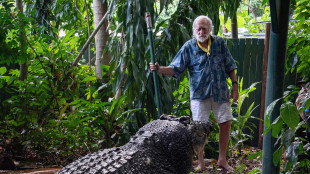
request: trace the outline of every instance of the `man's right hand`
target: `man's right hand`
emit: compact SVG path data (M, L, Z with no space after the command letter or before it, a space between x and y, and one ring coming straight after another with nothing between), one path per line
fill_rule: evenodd
M173 69L171 68L173 67L167 66L161 66L156 62L155 64L151 63L149 63L151 72L155 71L156 70L158 74L161 74L167 76L173 76L175 74Z
M160 67L158 63L157 62L154 64L151 62L149 63L151 72L155 71L156 69L157 73L159 73L160 69Z

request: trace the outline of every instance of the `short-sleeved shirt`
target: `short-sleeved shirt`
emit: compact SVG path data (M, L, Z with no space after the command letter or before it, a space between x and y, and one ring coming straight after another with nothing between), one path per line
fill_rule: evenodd
M222 103L229 102L229 92L226 80L228 73L233 70L237 68L235 61L231 55L224 39L220 37L216 36L211 36L211 49L209 57L207 53L200 49L195 38L192 39L186 42L179 51L169 66L173 69L175 74L174 77L177 78L188 68L189 74L189 82L190 96L191 100L204 100L208 98L213 97L215 102Z

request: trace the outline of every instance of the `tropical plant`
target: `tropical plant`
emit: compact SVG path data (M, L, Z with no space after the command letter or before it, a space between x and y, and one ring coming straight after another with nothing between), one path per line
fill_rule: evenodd
M290 172L299 171L309 173L310 160L307 158L299 158L307 154L303 151L303 147L305 141L304 137L297 133L301 130L307 128L305 121L300 121L299 113L310 107L310 99L304 100L301 108L298 110L295 104L293 104L290 100L295 99L292 96L296 95L298 88L291 86L288 88L292 91L287 91L283 97L272 102L267 108L265 115L265 124L266 128L264 134L272 130L272 137L277 138L276 145L277 149L273 155L273 162L276 167L280 163L283 150L285 150L285 156L288 162L281 164L284 165L283 170L285 172ZM281 101L282 98L284 102L281 106L280 111L280 115L270 124L270 116L276 104Z
M1 112L1 119L4 128L10 127L14 130L11 137L9 129L7 129L8 139L17 136L16 132L25 134L25 132L30 133L33 128L45 123L48 119L52 119L58 116L67 102L74 99L74 95L77 95L77 88L74 75L69 78L63 75L67 73L68 61L73 53L74 55L74 47L71 48L71 45L75 40L70 32L62 41L56 41L50 45L46 43L44 38L35 41L33 36L27 42L32 44L31 49L27 50L34 58L28 69L28 78L23 81L19 81L19 71L16 69L10 69L5 74L6 68L2 66L3 72L1 78L2 87L6 87L5 91L12 95L1 102L2 107L7 108L6 112Z
M192 23L195 17L202 14L210 16L214 24L214 34L217 34L219 26L219 9L224 1L198 1L178 0L173 14L164 20L157 17L173 2L161 0L156 3L152 1L133 0L127 1L123 0L121 1L113 2L111 13L111 23L110 28L113 29L109 43L109 50L112 50L112 62L111 66L115 68L115 72L113 82L113 91L118 91L118 96L122 88L121 94L128 96L127 100L129 104L129 108L147 108L147 113L139 112L135 113L134 117L140 126L157 117L156 105L154 100L153 81L149 71L148 64L150 61L150 54L148 50L148 45L147 34L144 16L146 11L150 12L154 26L154 36L155 52L156 61L161 65L168 65L174 57L179 49L187 40L191 38L192 28ZM171 113L173 108L173 102L174 100L173 91L177 90L179 83L183 80L183 76L177 81L173 81L160 75L159 82L161 97L160 104L163 110L162 113ZM236 9L227 8L225 12L229 13ZM235 7L239 6L235 3ZM158 7L154 9L154 5Z
M85 65L79 66L75 82L70 87L71 92L59 90L52 90L48 85L47 80L40 78L32 79L35 71L37 76L44 76L44 72L40 65L33 63L30 67L32 70L28 79L36 83L32 84L27 81L23 82L18 80L18 71L12 71L12 76L2 76L1 81L23 92L24 95L15 95L4 102L11 107L10 113L1 118L1 139L10 141L14 146L14 153L23 149L24 153L30 150L38 157L45 160L47 164L57 164L69 162L81 156L99 149L125 144L134 132L130 132L127 122L129 115L139 109L129 110L127 107L124 96L117 100L112 99L108 102L102 102L100 90L104 89L107 93L109 89L109 84L102 84L98 82L87 89L86 85L88 81L92 81L95 77L94 72L91 77L87 72L89 68ZM81 88L80 92L85 94L85 97L81 96L76 93L77 87ZM6 69L1 67L1 76L5 73ZM94 99L92 102L87 101L91 94ZM61 87L61 80L55 82ZM26 109L20 108L22 104ZM26 85L31 87L26 89ZM54 100L53 94L56 96Z
M265 31L265 23L269 22L270 20L270 7L268 6L267 5L264 9L264 14L263 14L260 16L254 18L253 15L248 13L248 11L242 11L239 13L237 13L241 15L245 21L244 27L247 28L250 33L264 33Z
M101 148L105 148L125 144L130 136L140 127L152 120L157 118L153 88L153 81L148 68L150 57L144 16L146 11L151 12L152 20L154 27L154 39L156 58L161 65L168 65L184 42L191 38L192 22L197 15L205 14L211 17L214 22L216 35L219 26L218 11L223 1L182 0L176 1L175 8L165 19L159 17L172 1L161 0L156 2L141 0L128 0L106 1L109 5L107 16L111 33L108 47L104 52L111 50L111 66L101 66L103 81L97 79L88 56L84 55L89 59L76 60L77 55L83 54L81 47L87 40L94 25L86 26L93 23L92 1L39 0L29 1L24 1L24 13L16 14L14 0L1 1L0 10L0 96L0 138L13 144L15 154L31 150L38 157L46 159L47 163L58 163L64 161L70 161L77 157ZM176 115L190 115L189 104L188 79L185 73L180 79L174 80L160 75L161 104L163 109L163 113L172 113ZM25 62L28 66L28 77L23 81L19 81L20 73L18 65ZM25 50L21 51L19 33L25 32L26 40ZM86 15L89 15L90 22L86 22ZM233 10L227 7L226 12ZM95 44L90 38L90 44ZM66 34L60 35L63 30ZM90 10L89 14L86 9Z
M250 119L259 119L256 117L252 116L252 112L256 109L258 105L254 107L254 102L252 103L243 115L241 112L242 105L245 99L249 97L249 93L253 92L256 88L255 87L258 83L258 82L251 84L247 89L243 89L243 78L239 78L238 81L238 89L239 95L237 103L232 108L235 115L232 121L231 132L231 138L233 146L233 148L237 148L239 155L241 155L241 149L243 148L244 144L247 140L251 139L254 137L250 134L246 134L245 131L246 130L250 131L252 133L254 132L253 128L256 128L256 126L252 121L251 123ZM231 82L230 80L227 81Z
M309 99L303 101L302 107L298 110L295 105L295 99L299 89L293 85L288 87L289 91L286 91L283 95L283 97L272 102L267 108L265 115L265 125L267 128L264 132L264 134L272 130L272 136L278 139L277 140L275 145L278 149L273 154L274 164L276 165L280 163L283 150L285 150L285 154L287 162L282 164L284 172L293 172L297 171L309 173L309 167L310 163L309 160L300 158L304 153L302 148L304 144L304 138L298 132L306 128L306 125L304 121L300 121L299 113L303 111L310 106L310 102ZM309 17L309 12L305 9L309 8L309 2L302 0L291 1L292 12L288 37L288 57L286 60L286 65L287 73L292 72L296 70L300 76L309 76L310 72L308 67L309 63L309 44L307 44L309 41L307 35L309 35L309 21L305 20ZM276 104L282 101L280 111L280 115L270 124L270 116Z
M22 53L19 49L19 45L20 41L19 33L24 33L27 28L24 30L21 26L25 25L27 26L29 22L29 21L28 17L27 19L24 14L20 13L16 15L15 14L13 10L11 10L14 6L14 4L10 2L4 2L0 8L0 21L1 19L0 28L0 64L6 65L9 66L13 64L23 63L28 59ZM16 16L20 16L18 18L14 17ZM15 67L17 67L16 64Z
M105 83L97 81L93 70L90 72L87 65L80 65L72 70L69 68L78 51L77 42L78 38L74 34L76 30L72 30L60 39L52 38L51 42L47 43L51 38L39 38L34 35L26 39L29 45L28 53L33 56L28 69L29 74L27 79L23 81L19 81L19 71L16 69L9 69L5 67L0 67L0 88L5 87L5 92L11 94L1 102L1 108L6 108L1 113L1 126L0 130L1 134L1 140L9 141L12 145L14 153L25 153L31 149L33 155L40 158L54 157L46 160L47 163L56 164L63 160L66 162L74 159L78 156L103 148L109 147L119 144L123 144L128 141L130 132L122 130L130 128L125 124L129 115L138 109L131 110L127 108L127 104L124 102L125 96L117 100L114 99L109 102L102 102L101 99L111 95L111 82ZM111 73L108 66L103 66L103 74ZM91 96L94 98L93 103L87 101ZM87 85L90 81L94 82L92 86Z
M172 105L174 106L173 109L172 114L177 116L190 115L190 95L188 83L188 78L186 77L183 78L185 79L181 82L180 83L178 90L174 91L175 103Z
M92 103L84 99L76 100L67 105L67 108L63 109L61 115L56 119L49 119L49 121L43 125L38 125L38 127L33 129L31 135L27 135L30 139L26 141L27 144L26 149L32 149L32 151L37 153L50 164L65 164L78 158L86 154L99 150L99 149L122 145L129 141L130 134L128 124L130 113L137 111L138 109L125 111L126 105L124 97L117 100L113 99L109 102L102 102L99 100L93 100ZM69 106L72 110L68 111Z
M292 9L294 10L290 24L290 29L288 35L288 57L286 60L286 67L287 71L293 72L295 69L302 76L309 76L310 74L309 65L310 67L310 50L309 38L310 32L310 21L308 20L310 15L310 10L309 12L310 5L307 0L299 0L297 1L292 1ZM293 3L293 2L297 3L296 4Z

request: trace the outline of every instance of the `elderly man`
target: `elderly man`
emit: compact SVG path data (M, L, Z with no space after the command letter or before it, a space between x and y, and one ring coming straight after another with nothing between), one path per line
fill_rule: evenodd
M232 81L232 91L230 97L233 98L233 102L237 101L239 95L238 92L238 84L236 78L235 70L237 67L231 55L223 38L216 36L211 36L212 22L207 16L198 16L193 23L193 32L194 38L186 42L179 51L169 66L161 66L157 63L154 64L150 63L150 67L151 71L157 70L158 73L168 76L172 76L177 79L188 67L189 75L190 99L191 105L191 109L193 120L200 121L208 120L210 115L211 109L219 125L219 152L218 165L223 168L229 171L233 170L226 160L226 153L229 140L232 115L231 103L229 101L229 92L226 80L227 73ZM203 150L199 153L198 158L199 164L197 168L201 170L205 169L204 157Z

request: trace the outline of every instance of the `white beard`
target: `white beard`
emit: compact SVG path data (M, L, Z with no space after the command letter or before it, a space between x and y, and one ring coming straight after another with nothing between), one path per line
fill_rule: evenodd
M205 41L209 38L210 34L202 35L200 36L196 33L193 34L196 39L200 42L201 42L201 43Z

